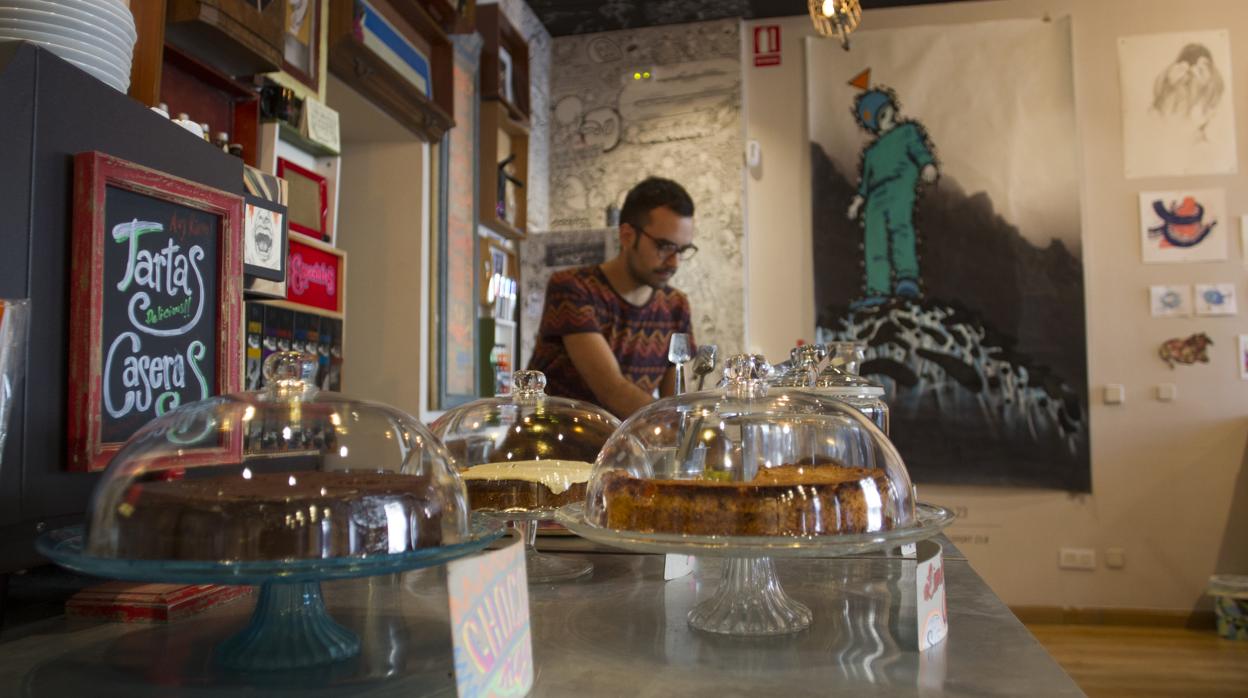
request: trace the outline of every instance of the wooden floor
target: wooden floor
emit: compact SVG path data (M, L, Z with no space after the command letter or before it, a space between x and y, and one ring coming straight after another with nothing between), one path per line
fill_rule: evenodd
M1093 698L1110 697L1190 696L1211 697L1248 696L1248 641L1221 640L1213 631L1200 631L1174 627L1137 627L1127 626L1027 624L1028 628L1085 692Z

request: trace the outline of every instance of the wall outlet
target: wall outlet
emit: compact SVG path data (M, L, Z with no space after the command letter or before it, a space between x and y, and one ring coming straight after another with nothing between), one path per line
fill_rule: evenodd
M1084 548L1061 548L1059 551L1059 569L1084 570L1096 570L1096 555L1094 549Z
M1125 548L1116 547L1114 548L1107 548L1105 551L1105 566L1110 569L1121 569L1125 568Z
M1114 405L1125 403L1125 387L1121 384L1109 384L1104 386L1103 391L1103 400L1105 404Z

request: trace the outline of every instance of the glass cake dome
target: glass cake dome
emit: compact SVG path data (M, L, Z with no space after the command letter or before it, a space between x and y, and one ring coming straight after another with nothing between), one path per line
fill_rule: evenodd
M148 423L132 436L111 461L91 500L83 548L88 556L128 560L195 561L308 561L406 554L465 542L469 536L469 512L465 488L446 449L420 421L397 409L315 389L316 357L288 351L269 355L264 366L266 389L215 397L179 407Z
M760 356L740 355L724 364L725 387L659 400L631 416L602 448L589 481L583 518L587 525L620 531L700 537L824 537L848 534L873 534L916 525L915 494L902 458L883 432L859 411L840 401L813 394L801 388L768 385L771 368Z
M513 373L511 393L477 400L449 410L431 425L432 432L447 447L464 479L472 509L515 521L529 546L527 563L530 579L548 581L579 576L592 569L587 565L578 565L576 570L564 569L560 559L535 553L536 521L553 519L557 509L568 503L582 501L593 464L603 446L621 422L604 409L589 403L544 394L546 380L543 372L522 370Z

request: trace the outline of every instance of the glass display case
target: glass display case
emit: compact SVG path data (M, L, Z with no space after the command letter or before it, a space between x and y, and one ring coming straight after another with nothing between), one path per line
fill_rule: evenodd
M471 509L514 522L526 543L527 567L530 581L552 581L574 578L588 573L593 567L586 562L537 553L534 545L538 522L553 519L556 510L567 503L583 501L593 462L603 445L620 424L613 415L590 403L545 395L545 376L539 371L515 371L510 394L476 400L448 411L432 424L433 433L445 444L466 483Z
M61 530L40 540L41 551L56 562L89 574L134 580L263 585L250 628L218 648L223 664L238 669L291 668L341 659L358 651L358 639L327 616L320 595L320 580L388 573L440 563L482 548L503 531L491 522L470 520L466 491L445 447L416 418L388 406L354 399L315 388L316 356L280 351L265 360L265 390L220 396L177 407L139 429L112 460L92 495L85 530Z
M760 356L735 356L725 364L725 387L657 401L633 415L604 445L590 478L584 504L564 507L559 519L579 534L606 544L653 552L664 551L740 558L727 565L719 592L690 612L689 622L699 629L728 634L773 634L796 631L810 623L809 611L783 594L768 558L774 555L831 556L893 547L933 535L952 518L945 509L916 505L913 488L900 455L882 431L853 406L798 389L769 385L770 367Z

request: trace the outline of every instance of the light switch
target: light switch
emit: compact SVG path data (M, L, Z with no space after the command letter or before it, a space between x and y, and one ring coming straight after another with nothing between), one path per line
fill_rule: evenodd
M1115 405L1125 403L1125 390L1123 385L1119 384L1107 384L1103 390L1103 400L1105 404Z
M1157 386L1156 391L1158 400L1165 402L1173 401L1177 396L1177 385L1169 383L1165 383Z

